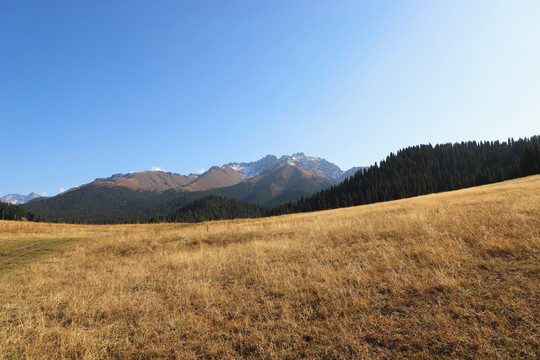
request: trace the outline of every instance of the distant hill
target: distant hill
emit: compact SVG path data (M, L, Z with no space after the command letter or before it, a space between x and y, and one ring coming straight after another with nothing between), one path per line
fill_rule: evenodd
M37 214L39 218L48 221L99 223L110 223L140 221L145 221L151 218L163 217L187 205L196 200L209 195L221 196L268 206L312 194L331 183L317 178L298 168L289 165L285 165L253 179L231 186L202 191L169 190L164 192L135 190L121 186L115 186L101 182L89 184L41 201L25 204L24 208Z
M106 185L97 183L74 189L42 201L25 204L24 208L37 214L39 218L45 221L77 222L90 223L109 223L128 222L140 220L147 218L166 215L179 208L203 196L195 194L190 196L178 191L171 190L164 192L133 190L126 187ZM168 202L169 207L165 206Z
M312 194L321 189L330 186L332 183L326 180L319 178L308 172L295 166L287 164L282 164L277 167L270 169L256 177L230 187L208 191L212 194L225 196L238 199L243 201L261 204L271 205L295 199Z
M214 166L199 176L192 182L182 189L186 191L201 191L220 188L236 185L249 177L245 175L226 167L222 167Z
M108 178L100 178L90 183L96 185L116 186L125 187L132 190L151 191L155 191L160 192L170 190L178 190L196 180L198 176L193 174L186 176L183 175L160 171L145 171L141 172L135 172L127 174L116 174Z
M231 163L220 167L216 166L199 175L191 174L187 176L160 171L148 171L125 174L116 174L108 178L99 178L90 183L69 190L54 197L34 203L25 204L25 208L36 213L42 219L49 221L57 221L100 223L108 223L142 221L152 218L165 216L183 207L196 200L209 195L222 196L261 205L270 206L308 196L335 183L330 179L345 174L336 166L323 159L307 156L299 153L292 156L275 157L270 155L256 162L239 164Z
M161 191L135 190L125 186L118 186L112 183L116 180L98 181L71 190L56 196L41 201L24 204L24 208L37 214L39 218L48 221L57 221L96 223L110 223L140 221L145 221L150 218L163 217L187 205L196 200L209 195L224 196L261 205L271 205L309 195L331 184L291 165L283 165L264 174L232 186L216 188L203 191L189 191L184 189ZM196 185L203 189L213 180L229 174L231 170L213 169Z
M126 174L116 174L106 178L99 178L88 184L79 186L71 190L93 185L118 186L134 190L162 192L172 190L178 190L196 192L232 186L261 176L286 165L298 168L318 179L323 180L325 184L337 183L362 168L355 167L345 171L341 170L338 166L322 158L308 156L303 153L298 153L291 155L285 155L278 158L273 155L268 155L258 161L246 163L229 163L222 166L214 166L204 173L185 175L161 171L151 171L133 172Z

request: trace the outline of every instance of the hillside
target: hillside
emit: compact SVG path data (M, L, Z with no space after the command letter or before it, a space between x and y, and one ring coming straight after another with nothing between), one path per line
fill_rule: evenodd
M216 166L211 168L206 172L202 174L195 180L184 188L185 190L190 191L201 191L220 188L235 185L239 183L247 178L246 176L236 171L226 168L221 168Z
M384 160L360 171L338 184L322 190L312 196L283 204L270 211L273 215L331 209L399 199L432 193L454 190L497 182L533 174L540 173L540 136L516 140L508 139L508 142L478 142L474 141L451 144L423 145L408 147L390 155Z
M159 170L135 172L124 174L119 173L106 178L98 178L88 184L83 184L71 190L84 188L88 186L103 185L110 187L119 187L139 191L163 192L174 190L196 192L232 186L248 180L256 178L285 166L292 166L325 183L338 183L344 178L353 174L359 167L352 168L346 171L341 170L338 166L322 158L307 156L303 153L297 153L290 156L285 155L278 158L273 155L268 155L258 161L237 163L236 162L225 164L221 166L213 166L202 174L183 175Z
M0 249L43 239L81 238L76 242L19 264L0 264L0 328L0 354L7 358L146 358L364 359L381 358L474 359L539 358L540 306L540 175L490 185L371 205L261 219L221 221L198 224L163 224L96 226L9 222L0 222Z
M161 171L146 171L127 174L117 174L107 178L98 178L89 185L103 185L111 187L115 186L128 188L132 190L160 192L170 190L178 190L187 185L196 179L197 175L190 175L188 176Z
M165 216L178 209L208 194L204 192L195 192L191 193L172 190L161 192L133 190L126 187L112 186L105 184L91 184L38 202L25 204L24 209L34 212L40 220L52 222L58 221L63 222L106 224L138 222L150 218Z
M10 204L0 201L0 220L21 220L26 219L31 221L35 219L35 215L33 213L29 212L17 205Z
M194 201L190 205L185 206L162 219L167 221L188 223L199 222L210 220L219 220L241 218L254 218L259 217L265 213L266 208L255 204L242 202L236 199L231 199L218 196L214 196L210 195Z
M308 196L325 187L330 186L329 182L318 178L303 170L290 165L282 165L256 177L239 182L245 176L226 168L211 169L188 185L175 189L164 191L138 190L127 186L119 186L116 182L127 181L124 174L105 179L99 179L92 183L71 190L57 196L24 205L24 209L32 212L45 221L96 223L124 223L144 221L150 218L164 217L196 200L209 195L222 196L263 205L271 205L300 198L302 196ZM154 178L154 174L136 174L127 180L139 181L137 184L146 183L149 178L156 182L148 181L156 189L161 187L170 174L161 172L160 177ZM237 184L230 186L220 186L224 184Z
M303 196L311 195L322 188L328 187L332 184L325 180L318 178L310 173L295 166L284 164L266 171L258 176L233 186L209 191L212 194L233 198L248 202L267 205L278 204L285 201L295 200Z

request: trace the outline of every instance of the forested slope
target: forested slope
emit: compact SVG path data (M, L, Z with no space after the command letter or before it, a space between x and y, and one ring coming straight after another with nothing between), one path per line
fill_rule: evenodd
M32 221L35 220L35 215L32 213L24 209L17 205L8 204L0 201L0 220L22 220L24 219Z
M421 145L406 148L390 155L384 160L358 172L341 183L323 190L309 197L280 205L270 211L270 215L321 210L380 202L433 193L454 190L497 182L537 173L540 168L540 137L534 136L529 139L511 140L507 142L465 142L453 144L431 145Z
M212 220L217 220L241 218L254 218L262 216L265 212L266 208L260 205L244 202L234 199L218 196L207 196L195 201L164 218L156 220L175 222L198 222Z

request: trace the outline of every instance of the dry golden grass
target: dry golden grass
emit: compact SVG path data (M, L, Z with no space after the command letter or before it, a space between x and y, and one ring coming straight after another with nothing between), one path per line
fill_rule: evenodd
M269 359L324 358L427 358L437 359L472 358L476 359L539 358L540 198L540 175L472 189L346 209L262 219L214 222L194 225L164 224L107 226L78 226L0 222L0 246L6 242L50 238L84 238L47 255L7 270L0 279L0 358L134 358L265 358Z

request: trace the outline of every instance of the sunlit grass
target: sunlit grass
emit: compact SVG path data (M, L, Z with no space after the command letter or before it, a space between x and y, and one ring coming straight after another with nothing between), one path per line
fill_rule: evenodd
M539 356L540 198L540 176L476 188L354 208L252 220L221 221L194 225L165 224L94 226L0 222L0 248L6 244L48 238L84 238L9 270L0 281L0 358L272 358L459 358L534 358Z

